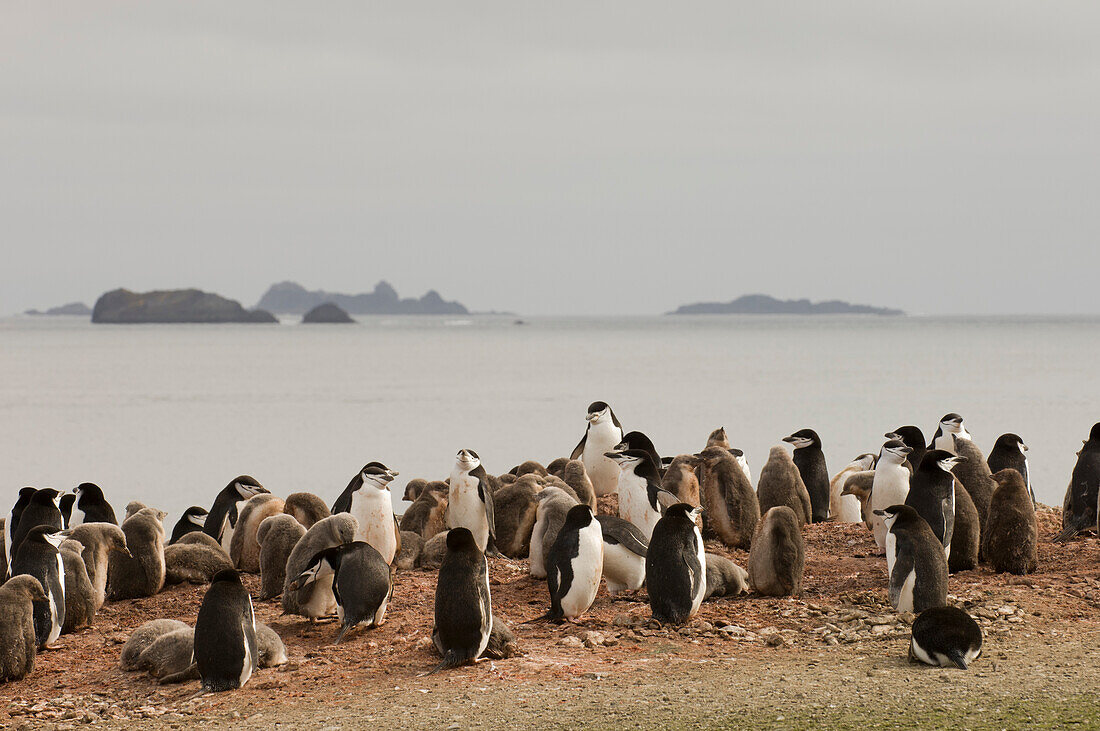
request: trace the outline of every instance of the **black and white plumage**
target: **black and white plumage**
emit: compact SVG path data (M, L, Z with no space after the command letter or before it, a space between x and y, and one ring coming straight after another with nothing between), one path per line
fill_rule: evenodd
M446 540L447 548L440 568L435 597L433 638L438 638L437 646L443 655L443 660L432 672L474 663L487 647L492 629L492 613L487 561L468 528L459 527L449 530Z
M647 585L651 610L655 619L662 623L683 624L698 611L706 591L706 559L701 532L696 521L702 511L699 507L684 503L679 503L668 508L664 515L654 528L646 558Z
M614 493L619 475L618 466L604 455L622 442L624 433L621 424L607 402L597 401L589 405L586 417L587 425L585 434L570 455L570 459L577 459L581 460L598 496Z
M87 482L79 485L73 490L74 501L71 507L71 514L65 516L66 528L70 528L86 523L98 522L119 525L114 510L107 501L101 488L93 483Z
M603 569L603 577L606 582L609 594L614 595L623 591L634 591L641 587L645 579L645 560L648 550L648 540L637 526L617 516L597 515L596 518L601 525L604 548Z
M953 666L964 670L981 655L983 639L981 630L977 622L964 611L954 607L943 606L930 608L920 614L913 623L909 657L910 661L918 661L929 665L942 667Z
M951 471L963 458L942 450L928 450L910 481L910 487L904 503L913 508L927 523L944 547L945 554L949 559L951 542L954 529L955 499L955 479Z
M400 548L400 532L394 517L391 493L389 485L399 473L379 462L373 461L364 466L352 479L332 506L331 514L349 513L356 518L358 525L356 540L365 542L373 546L389 565Z
M34 622L36 641L39 649L49 646L59 637L63 628L66 614L65 593L65 570L59 547L66 537L50 526L38 525L27 532L16 554L11 566L12 575L27 574L37 578L46 596L46 601L36 601L34 605Z
M886 552L889 581L889 596L892 606L899 612L911 611L919 613L929 608L946 605L948 568L947 561L942 545L926 522L912 507L905 505L894 505L876 513L882 516L887 527Z
M190 506L181 516L174 526L169 543L169 545L177 543L183 536L190 532L203 531L208 512L206 509L199 506Z
M495 521L493 497L487 474L477 453L468 449L463 449L458 452L455 465L450 476L448 492L447 525L452 529L462 527L468 529L474 537L479 550L490 555L499 555L495 545Z
M239 688L248 681L258 664L256 625L251 597L241 582L238 572L232 568L217 573L203 598L196 621L194 639L194 658L205 692L219 692Z
M224 487L217 496L204 522L203 532L217 540L228 555L231 546L233 530L238 518L240 509L253 495L269 492L256 479L248 475L240 475Z
M60 492L52 488L46 488L33 491L29 501L18 518L17 525L12 537L12 543L10 549L11 559L15 559L22 542L31 530L39 526L48 526L56 531L63 530L63 517L59 507ZM18 574L12 567L12 576Z
M1020 473L1024 480L1033 503L1035 503L1034 491L1031 485L1027 455L1028 448L1019 435L1012 433L1001 434L996 441L987 458L987 463L991 472L995 474L1003 469L1015 469Z
M954 437L956 436L961 439L972 440L971 436L963 424L963 417L954 412L944 415L941 419L930 443L927 449L939 449L951 452L955 452Z
M907 461L914 472L919 466L925 452L928 448L926 440L921 429L914 425L905 425L885 434L886 439L900 441L911 449L907 457Z
M651 439L646 435L639 431L632 431L625 434L620 442L611 451L625 451L633 449L645 451L649 454L653 462L661 470L665 467L663 458L659 455Z
M792 457L809 494L811 505L811 522L822 522L828 520L829 514L830 491L829 487L830 479L819 435L813 429L801 429L782 440L791 444L794 450Z
M7 525L7 533L6 548L8 563L10 564L14 551L14 540L19 522L22 514L25 509L29 504L37 488L27 486L20 489L18 495L17 501L13 507L10 518Z
M596 519L591 507L586 504L573 506L566 515L566 519L546 558L547 582L551 600L551 607L545 618L552 619L572 619L584 613L594 601L603 572L604 548L601 524Z
M297 590L327 575L333 576L332 589L336 599L341 628L333 644L339 644L348 632L359 624L367 621L372 629L382 625L393 589L389 565L374 547L364 541L355 541L326 549L314 556L305 570L290 582L290 589Z
M647 451L636 449L623 451L609 451L605 456L617 464L621 472L616 488L618 495L618 508L619 516L637 526L648 539L651 535L665 508L669 505L677 503L676 497L662 488L660 474L657 466Z

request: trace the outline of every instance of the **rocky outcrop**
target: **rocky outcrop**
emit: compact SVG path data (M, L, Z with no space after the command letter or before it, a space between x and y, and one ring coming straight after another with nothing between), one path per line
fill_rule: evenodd
M895 316L906 314L901 310L863 305L854 305L843 301L833 300L814 303L807 299L791 300L780 300L763 294L745 295L727 303L697 303L682 306L669 314L677 315L688 314L795 314L799 315L818 314L862 314Z
M352 314L382 314L386 315L405 314L469 314L467 308L458 302L446 301L433 289L419 299L401 298L393 287L384 281L380 281L372 292L353 295L327 292L322 290L309 291L297 283L287 281L272 285L259 301L257 307L273 312L289 314L302 314L322 304L331 303Z
M25 315L39 316L43 315L52 316L88 316L92 314L92 310L81 302L73 302L61 306L50 308L44 311L33 309L25 311Z
M195 289L158 291L138 293L123 289L117 289L106 293L97 300L92 313L92 322L112 324L161 323L278 323L277 319L269 312L261 310L246 310L236 301Z
M353 323L356 321L348 315L348 313L336 305L331 303L324 303L313 308L303 316L302 324L340 324Z

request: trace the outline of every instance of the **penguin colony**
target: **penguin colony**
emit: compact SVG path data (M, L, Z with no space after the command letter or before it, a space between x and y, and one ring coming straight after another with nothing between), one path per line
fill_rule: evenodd
M531 578L548 582L547 611L525 622L576 620L593 607L602 581L612 594L645 590L654 620L678 626L692 619L704 600L753 592L770 597L799 594L806 560L802 531L806 522L839 521L866 524L884 557L883 582L895 610L916 612L908 655L915 662L966 669L982 652L981 628L964 612L947 604L949 573L976 567L979 556L996 572L1028 573L1037 569L1035 504L1023 439L1012 432L998 437L987 462L957 413L945 414L927 445L919 427L908 425L885 432L884 441L830 477L818 433L800 428L771 449L755 490L744 452L731 446L723 427L712 432L700 452L663 457L643 432L626 432L609 404L598 400L587 409L585 434L568 459L524 463L499 476L488 474L477 452L461 448L447 480L411 479L403 495L412 507L395 517L390 485L398 473L375 460L364 465L329 508L319 496L302 492L279 499L248 474L236 477L217 493L209 509L194 505L180 516L166 541L165 513L137 502L128 504L120 526L102 488L86 481L66 495L53 488L21 488L5 526L5 581L0 588L0 682L21 679L33 671L36 651L52 646L61 634L91 625L102 603L156 595L168 582L208 584L194 629L172 618L154 618L135 631L121 654L123 670L147 670L162 683L198 679L208 693L240 688L256 670L288 661L279 635L255 619L253 602L240 573L260 573L263 601L280 598L285 612L314 621L337 615L336 643L383 624L391 597L401 590L399 570L439 568L432 640L442 659L431 673L514 652L515 635L492 610L490 557L529 559ZM1096 530L1100 486L1100 422L1085 440L1067 490L1060 542ZM704 537L750 552L746 570L723 556L705 552ZM597 514L597 496L617 495L617 515Z

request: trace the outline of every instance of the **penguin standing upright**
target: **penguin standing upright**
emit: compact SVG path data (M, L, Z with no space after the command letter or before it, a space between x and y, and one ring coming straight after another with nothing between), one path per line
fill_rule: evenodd
M917 512L928 524L945 549L945 557L950 557L955 515L955 479L951 471L955 465L965 459L950 452L935 449L927 451L916 473L911 477L909 491L905 499L904 504L914 508Z
M114 510L107 501L101 488L93 483L88 482L79 484L73 491L75 499L67 524L69 528L86 523L97 522L118 524Z
M892 606L899 612L922 612L929 608L946 605L948 572L947 561L942 545L926 522L912 507L905 505L894 505L875 513L883 517L888 530L887 539L887 564L889 579L889 596Z
M58 502L58 506L62 516L63 527L67 530L70 526L70 522L74 504L76 500L76 495L72 493L62 493Z
M570 459L580 459L584 464L587 473L598 496L614 493L620 473L618 465L604 455L621 443L624 435L622 427L610 406L606 402L598 401L592 403L588 408L586 419L588 423L585 434L571 454Z
M872 528L878 549L882 550L886 549L887 528L880 512L893 504L903 504L909 491L910 473L905 461L912 449L899 440L890 440L883 444L875 468L871 492Z
M928 448L954 452L955 448L954 437L967 440L972 440L971 436L963 425L963 417L956 413L949 413L942 417L935 433Z
M489 555L498 555L495 545L495 519L493 497L488 477L477 453L472 450L460 449L449 482L447 517L448 528L464 527L468 529L474 537L479 550Z
M700 502L703 508L704 535L708 537L715 536L726 545L733 548L749 549L760 514L758 498L736 457L729 449L718 445L711 445L697 455L700 462Z
M684 503L680 503L670 506L654 529L646 559L646 572L650 606L655 619L662 623L683 624L698 611L706 591L706 563L703 539L696 521L702 511L699 507Z
M291 581L290 589L297 590L325 575L333 576L332 586L338 607L338 616L342 627L333 644L339 644L348 632L362 622L369 622L369 627L374 628L382 625L393 590L389 563L371 544L361 541L355 541L326 549L314 556L305 570Z
M1035 510L1022 475L1016 469L1008 468L995 474L993 478L998 485L991 500L987 521L987 530L984 537L983 556L997 573L1008 572L1021 575L1035 571L1038 565L1037 546L1037 520Z
M332 514L344 512L352 514L358 522L356 540L368 543L378 551L389 565L400 548L400 531L394 518L393 507L389 485L399 473L378 462L369 462L354 476L332 507Z
M805 563L805 551L800 525L792 509L788 506L777 506L768 510L761 519L756 534L753 538L747 565L749 583L757 594L767 596L784 596L798 594L801 589Z
M782 440L791 444L794 450L792 457L809 494L811 505L812 522L816 523L828 520L830 503L829 475L819 435L813 429L801 429Z
M254 495L269 492L256 479L248 475L241 475L225 486L218 494L204 522L203 532L217 540L228 555L231 547L233 530L238 518L240 508Z
M446 551L439 571L435 599L433 639L437 639L436 646L443 655L443 660L432 672L474 663L487 647L492 629L492 612L487 560L477 544L472 533L465 526L450 529L446 538Z
M636 525L648 539L662 514L662 492L667 500L674 502L675 498L661 488L661 480L658 469L651 456L644 450L631 449L624 451L608 451L605 456L617 464L621 473L616 485L618 497L618 512L620 517Z
M898 440L902 442L912 450L907 457L907 461L914 472L919 465L927 448L926 440L921 429L914 425L905 425L883 435L888 440Z
M47 598L46 602L36 601L34 608L34 620L36 641L39 649L49 646L60 636L65 620L65 570L59 547L66 537L50 526L39 525L28 531L16 554L11 567L13 576L28 574L39 580Z
M995 474L1004 469L1016 469L1023 478L1033 504L1035 503L1034 491L1031 485L1027 455L1028 448L1021 437L1013 433L1007 433L999 436L987 458L987 463L991 472Z
M14 553L14 540L21 515L30 502L36 491L35 487L24 487L19 490L17 501L14 506L7 526L8 536L6 543L7 558L9 565Z
M52 488L38 489L33 493L28 503L17 520L17 525L12 537L12 544L10 548L10 553L13 561L17 555L19 547L26 536L35 528L39 526L48 526L57 531L63 530L63 517L59 507L60 493ZM13 576L18 574L13 567L12 572Z
M873 484L873 472L876 458L874 454L867 453L858 456L830 480L830 517L839 522L849 522L854 523L861 522L864 518L862 511L862 503L860 497L852 492L845 493L844 489L849 479L860 473L869 473Z
M1098 503L1100 499L1100 422L1092 427L1089 436L1078 453L1078 458L1073 470L1065 501L1066 510L1063 520L1063 530L1055 537L1055 541L1065 541L1083 531L1097 529Z
M232 568L217 572L201 602L194 630L194 656L204 691L217 692L239 688L245 684L257 667L258 657L255 617L251 597L241 582L238 572Z
M568 511L565 522L549 552L546 559L547 581L551 599L551 607L546 617L550 619L573 619L584 613L592 605L599 587L604 565L604 547L601 523L597 521L591 507L586 504L578 504Z
M770 508L780 505L785 505L791 508L799 522L799 526L812 521L812 506L808 491L791 456L784 447L777 445L770 449L769 458L760 472L757 491L760 514L765 514Z
M648 436L639 431L632 431L625 434L620 442L616 445L614 449L608 451L624 451L632 449L637 449L647 452L650 456L653 462L659 469L663 467L663 462L652 441Z
M25 575L13 576L0 587L0 682L22 679L33 670L36 653L35 649L36 639L33 616L35 603L48 601L41 585L35 578Z
M190 506L181 516L175 525L172 532L169 544L175 544L187 533L203 530L208 512L206 509L199 506Z

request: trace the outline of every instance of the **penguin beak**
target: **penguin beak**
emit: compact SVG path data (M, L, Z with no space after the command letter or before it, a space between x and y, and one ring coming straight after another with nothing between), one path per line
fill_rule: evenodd
M893 432L888 432L883 436L888 440L894 440L903 441L897 433Z
M897 449L898 452L904 455L908 455L908 454L912 453L913 449L908 446L904 446Z
M1026 444L1025 444L1021 442L1020 447L1021 451L1025 452L1029 451L1029 449Z
M885 511L881 509L872 510L873 514L883 517L886 515Z

